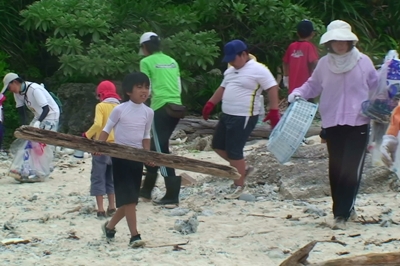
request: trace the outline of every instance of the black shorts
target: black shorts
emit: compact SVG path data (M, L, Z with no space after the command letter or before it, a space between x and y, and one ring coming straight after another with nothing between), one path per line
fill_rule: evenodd
M143 170L143 163L124 159L116 158L112 158L113 168L113 175L114 187L116 202L116 207L118 208L129 204L138 203L140 189L141 185Z
M255 127L258 121L258 115L249 117L228 115L223 113L220 118L219 122L214 133L212 144L213 149L223 150L227 152L228 158L232 160L240 160L244 158L243 154L243 150L248 138Z

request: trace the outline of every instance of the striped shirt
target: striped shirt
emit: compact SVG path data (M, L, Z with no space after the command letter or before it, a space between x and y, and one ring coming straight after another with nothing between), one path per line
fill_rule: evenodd
M266 66L253 60L249 60L242 68L238 69L231 67L226 70L224 74L224 78L220 86L225 88L222 100L222 112L226 114L238 116L253 116L259 114L260 106L260 102L259 97L263 90L267 90L277 85L276 81L272 74Z

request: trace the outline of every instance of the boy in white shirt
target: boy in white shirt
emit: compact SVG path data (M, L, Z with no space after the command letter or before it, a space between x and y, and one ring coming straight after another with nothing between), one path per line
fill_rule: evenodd
M15 73L8 73L3 80L3 86L1 94L8 90L13 93L22 126L27 124L26 117L25 106L34 114L34 118L29 125L34 127L57 132L60 113L60 108L48 91L42 86L36 83L25 81ZM53 167L54 147L45 144L28 141L26 145L23 153L18 153L15 157L10 171L10 175L20 182L41 182L51 174ZM20 165L22 161L22 166Z
M234 40L225 44L224 51L224 57L223 61L232 65L224 72L224 78L220 86L206 104L203 109L203 118L207 120L215 105L222 101L222 113L220 119L213 136L212 147L218 155L229 162L231 166L235 167L241 175L241 179L235 180L234 185L235 191L230 195L225 197L231 199L239 198L245 187L245 178L251 173L251 168L246 166L243 154L243 150L247 140L257 123L260 109L260 102L259 97L262 91L268 91L269 105L270 109L263 121L270 120L271 127L275 127L280 118L278 107L279 102L278 93L278 85L275 79L267 67L255 61L249 57L248 49L246 44L239 40Z
M60 113L60 109L54 99L44 87L36 83L25 81L15 73L8 73L3 80L3 88L1 93L4 93L7 89L13 93L16 103L16 107L19 113L22 125L27 124L25 112L25 105L34 114L34 118L31 123L31 126L48 130L57 131Z
M110 115L106 125L99 137L99 141L106 141L111 131L114 130L114 143L141 149L150 150L150 135L151 127L154 115L154 111L144 104L149 95L150 80L146 74L139 72L127 75L124 79L122 85L124 93L124 102L114 108ZM143 170L143 163L119 158L112 158L114 187L117 210L111 220L102 225L102 229L105 235L108 240L113 240L116 232L115 227L121 219L126 218L131 236L129 246L134 247L139 247L144 245L140 235L137 230L136 210L136 206L138 202ZM154 167L154 163L147 163L147 165Z

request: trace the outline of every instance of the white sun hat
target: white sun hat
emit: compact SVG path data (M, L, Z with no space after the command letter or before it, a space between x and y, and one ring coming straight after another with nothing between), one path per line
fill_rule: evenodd
M330 23L327 27L327 32L322 35L320 42L320 44L324 44L330 41L336 40L337 41L353 41L354 45L358 40L358 37L352 32L352 28L351 27L347 22L340 20L335 20Z
M152 37L154 36L159 38L159 37L156 33L152 32L147 32L143 34L140 38L140 40L139 45L141 46L143 43L151 40L151 36ZM142 48L140 46L139 53L139 55L144 55Z

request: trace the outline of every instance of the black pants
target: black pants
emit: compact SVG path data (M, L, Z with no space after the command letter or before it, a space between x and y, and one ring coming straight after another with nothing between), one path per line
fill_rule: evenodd
M215 149L226 151L228 158L232 160L239 160L244 159L243 150L248 139L251 133L254 129L257 123L258 119L258 115L253 116L249 117L241 116L235 116L223 113L222 113L213 136L212 144L212 148Z
M352 210L353 210L361 179L368 142L369 132L369 125L355 126L349 126L345 125L326 128L327 145L329 156L329 177L331 189L331 194L333 201L333 213L335 218L340 217L348 219Z
M164 106L154 112L153 129L155 129L155 133L153 130L153 135L151 141L151 151L156 151L156 148L154 140L154 134L157 134L158 140L160 147L162 153L168 154L170 153L169 148L169 140L178 123L180 119L169 116ZM157 173L159 167L150 167L146 165L147 172L152 173ZM171 168L166 168L167 172L167 176L175 176L175 169Z

